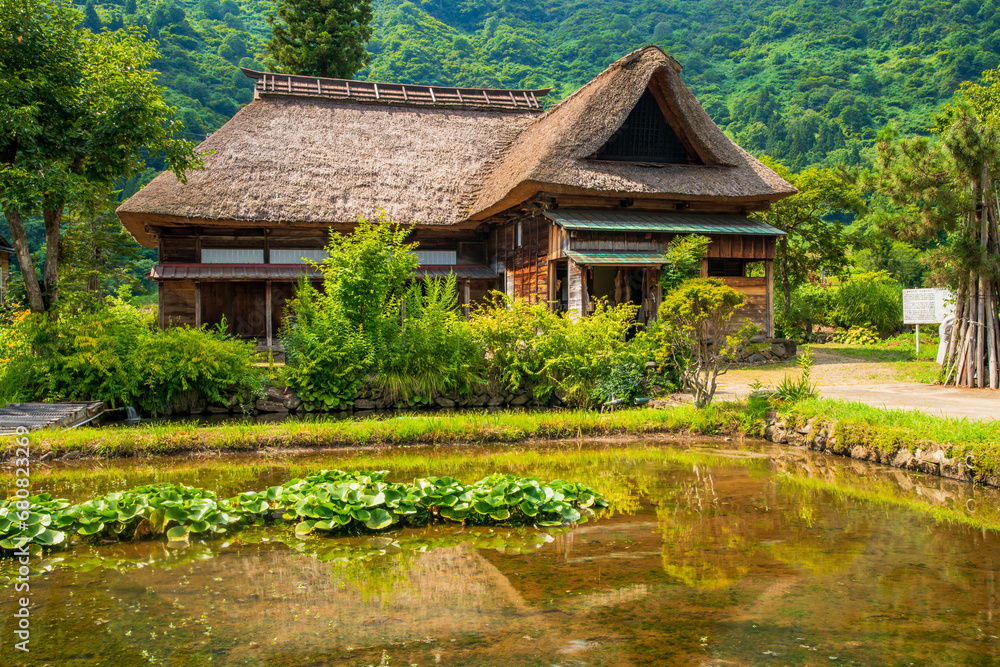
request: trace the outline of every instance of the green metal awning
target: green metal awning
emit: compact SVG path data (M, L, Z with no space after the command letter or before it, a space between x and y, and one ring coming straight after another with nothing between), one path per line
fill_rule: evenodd
M671 213L661 213L597 210L560 210L545 211L544 215L560 226L568 230L622 231L631 232L658 232L777 236L786 234L780 230L764 223L747 217L734 215L714 215Z
M655 252L616 252L566 251L566 255L579 265L605 265L628 266L659 266L664 264L663 255Z

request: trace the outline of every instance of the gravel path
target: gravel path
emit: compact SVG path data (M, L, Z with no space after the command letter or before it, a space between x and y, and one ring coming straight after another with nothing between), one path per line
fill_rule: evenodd
M965 389L899 381L899 368L896 362L864 361L813 346L814 367L812 373L813 381L822 396L849 401L857 401L880 407L916 410L940 416L980 419L1000 419L1000 391ZM794 362L736 369L720 377L717 398L727 400L745 396L751 391L750 384L757 379L766 388L778 385L785 375L795 378L801 373ZM1000 441L1000 425L998 425L998 441Z

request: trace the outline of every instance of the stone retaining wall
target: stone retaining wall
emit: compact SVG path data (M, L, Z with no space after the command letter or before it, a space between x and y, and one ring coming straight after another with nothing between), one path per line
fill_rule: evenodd
M805 447L810 449L888 465L901 469L939 476L960 481L975 482L994 487L1000 487L1000 476L983 474L978 470L973 456L948 457L949 447L934 443L895 444L882 448L873 446L865 436L867 429L860 428L856 430L833 421L829 421L813 418L801 424L790 423L787 419L772 414L768 418L764 433L765 439L774 443Z

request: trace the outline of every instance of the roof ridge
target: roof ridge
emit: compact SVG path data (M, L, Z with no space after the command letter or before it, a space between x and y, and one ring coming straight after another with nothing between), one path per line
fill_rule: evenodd
M319 97L327 99L339 99L363 102L404 105L488 109L503 111L543 111L539 98L548 94L552 88L520 89L443 86L424 84L394 83L264 72L244 68L240 68L244 75L255 80L255 95L303 97Z

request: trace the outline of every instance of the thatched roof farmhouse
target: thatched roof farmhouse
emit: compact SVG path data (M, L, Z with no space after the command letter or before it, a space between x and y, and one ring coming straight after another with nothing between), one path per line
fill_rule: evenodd
M165 171L120 207L117 214L136 240L161 252L152 277L160 282L161 324L217 322L225 315L237 333L270 344L293 283L320 256L329 228L349 228L360 217L374 217L381 211L397 222L414 223L423 272L438 275L454 272L462 281L465 304L494 289L586 314L593 297L640 303L644 320L654 317L659 300L658 275L663 246L676 234L698 231L714 238L702 274L720 276L749 295L746 313L771 332L772 261L777 230L747 217L796 190L734 143L717 127L681 80L681 65L653 45L621 58L575 93L546 111L540 101L548 91L452 88L315 78L243 70L256 81L255 99L199 147L209 151L205 170L190 173L186 185Z

